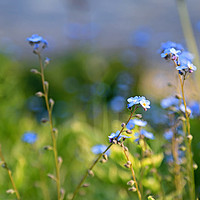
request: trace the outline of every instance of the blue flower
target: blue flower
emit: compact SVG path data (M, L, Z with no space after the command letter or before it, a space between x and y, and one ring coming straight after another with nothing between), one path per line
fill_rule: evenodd
M135 140L135 142L138 142L140 138L140 135L142 135L147 138L150 139L154 139L155 138L153 134L153 133L147 131L143 129L141 129L140 133L135 133L135 137L137 137Z
M135 124L133 120L131 119L126 126L127 129L132 130L135 126Z
M173 134L172 130L169 130L164 133L164 138L167 140L171 140L173 136Z
M96 145L91 148L93 149L91 149L94 154L100 154L104 152L107 148L107 146L105 145L99 144L101 145ZM110 155L110 148L105 154L108 156Z
M120 141L121 138L132 138L124 135L120 135L119 138L118 136L120 133L120 131L115 132L117 133L111 133L111 135L107 137L109 137L109 142L112 143L112 141L116 138L118 137L118 139L116 140Z
M161 52L162 52L167 49L172 48L176 49L177 50L182 50L180 51L184 50L183 46L180 44L173 42L169 41L165 43L162 43L161 46L161 50L160 48Z
M189 106L192 112L193 117L197 117L200 116L200 106L199 102L195 101L193 101L189 103Z
M187 51L183 51L179 56L179 62L184 62L184 60L192 62L194 58L194 55Z
M141 106L143 107L146 112L148 107L149 109L150 107L150 101L145 99L141 99L140 102Z
M37 134L32 132L27 132L23 134L22 139L23 142L31 144L35 143L37 139Z
M173 48L167 48L167 50L166 48L162 54L161 52L161 57L164 58L173 60L177 60L177 59L181 53L181 51L179 50L177 50Z
M39 48L39 44L42 43L43 44L42 48L46 48L48 44L48 42L40 36L36 34L33 34L31 37L27 38L27 42L28 40L30 45L34 45L34 49L35 49Z
M135 97L131 97L127 99L127 100L129 104L128 103L128 108L130 108L134 105L139 104L140 100L140 97L136 96Z
M126 128L130 130L133 129L135 125L143 127L147 125L147 122L139 119L131 119L128 123L126 127L128 127Z
M146 138L150 139L154 139L154 137L153 133L147 131L143 129L140 131L140 134L145 136Z
M197 67L196 69L196 65L195 67L190 61L186 60L182 60L182 62L180 62L180 66L177 66L176 69L179 70L185 70L183 71L191 73L195 71L196 71Z
M178 106L179 102L179 100L173 96L169 96L171 97L168 97L162 100L161 103L161 107L165 109L166 109L172 106Z

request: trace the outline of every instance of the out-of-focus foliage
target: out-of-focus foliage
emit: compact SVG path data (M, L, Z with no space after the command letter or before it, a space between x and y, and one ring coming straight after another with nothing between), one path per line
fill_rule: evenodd
M78 52L70 53L66 56L62 58L55 58L51 63L46 70L46 77L50 84L50 96L54 98L55 102L55 107L53 113L53 119L54 123L58 129L58 150L59 154L63 159L63 164L61 170L61 185L66 191L66 197L71 195L83 174L96 157L91 151L92 146L99 144L103 144L108 145L108 134L115 132L120 128L120 124L128 118L128 111L126 107L126 99L131 96L137 95L142 92L141 82L141 76L145 69L142 62L138 63L131 67L126 67L119 58L106 59L98 55ZM48 124L41 124L40 119L47 115L43 100L33 96L36 92L41 90L41 85L40 78L30 73L30 68L37 68L38 63L21 63L13 61L1 55L0 62L0 141L5 159L12 171L15 182L23 199L36 200L47 200L56 198L56 192L53 180L47 177L48 173L54 174L53 157L52 152L44 150L44 146L51 145L50 133ZM94 170L95 177L89 177L85 182L90 183L90 187L81 189L80 193L77 199L97 199L95 200L109 199L124 200L137 198L135 193L128 191L128 187L126 184L131 178L130 170L124 167L126 160L121 148L114 147L108 160L105 164L98 163ZM131 153L135 152L131 157L137 177L141 166L151 173L152 167L159 167L158 170L164 177L162 184L166 193L172 192L171 175L167 169L162 147L165 141L162 136L163 130L163 122L158 120L158 115L153 113L160 113L157 104L160 102L154 102L151 109L144 118L148 121L151 120L153 129L149 127L155 134L156 140L147 142L154 152L152 160L145 158L141 164L137 156L141 150L136 143L132 139L126 143ZM153 173L150 175L145 173L143 178L144 192L147 195L150 189L155 192L159 192L161 185ZM193 146L194 148L194 159L199 165L199 144L200 138L198 131L200 127L198 118L191 121L194 138ZM2 167L0 175L0 189L1 187L0 199L14 199L14 196L9 196L4 192L11 187L6 171ZM31 131L38 134L38 140L33 144L27 144L22 142L21 137L27 131ZM200 184L199 179L198 170L195 172L197 189Z

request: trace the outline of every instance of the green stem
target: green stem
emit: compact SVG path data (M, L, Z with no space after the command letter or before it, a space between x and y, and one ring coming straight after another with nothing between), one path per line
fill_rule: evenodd
M179 78L181 86L182 97L185 109L185 113L187 126L187 135L184 136L189 138L188 139L187 141L186 139L186 144L188 148L187 147L189 161L190 165L188 169L190 175L189 178L189 182L190 184L189 183L190 198L191 200L195 200L195 189L194 176L193 163L193 159L191 147L191 143L192 139L190 139L192 136L190 130L190 123L188 114L184 91L184 79L185 81L184 77L182 81L182 79L180 74L179 73Z
M86 172L77 186L72 196L71 200L73 200L81 187L86 178L87 178L88 174L88 170L92 170L98 162L103 155L112 147L113 143L111 144L110 144L104 152L100 154L97 158L92 164ZM125 124L126 125L127 125L130 120L133 116L133 115L137 109L139 107L135 106L134 110L132 111L130 116ZM116 140L117 140L123 131L126 126L124 126L123 126L119 134L116 138Z
M138 195L139 200L142 200L141 192L140 192L137 181L135 175L135 173L133 169L132 163L131 162L130 167L131 171L135 186L136 186L136 190ZM130 161L128 154L125 149L124 147L123 149L124 153L126 157L127 161Z
M57 193L57 199L60 200L60 173L58 161L57 146L56 137L53 129L52 112L52 106L51 108L49 104L48 93L48 89L45 85L44 68L42 61L42 59L40 53L38 53L39 61L40 65L41 75L42 84L44 95L46 106L48 113L50 126L52 142L53 144L53 148L55 163L56 171L56 175Z
M11 170L9 169L6 162L5 161L3 154L2 155L1 144L0 147L0 157L3 162L4 166L4 167L7 171L11 182L17 198L18 200L22 199L20 197L20 195L17 189L13 179Z

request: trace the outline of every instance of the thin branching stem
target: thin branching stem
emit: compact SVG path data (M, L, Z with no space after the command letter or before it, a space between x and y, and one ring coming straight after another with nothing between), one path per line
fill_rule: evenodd
M48 88L45 84L44 67L40 53L38 52L37 54L39 59L41 74L42 85L44 94L45 104L46 102L46 107L48 112L50 128L51 132L51 136L52 140L53 148L55 162L56 172L56 178L57 192L57 196L58 200L60 200L60 171L58 161L57 144L56 137L53 126L52 115L52 110L53 106L49 104L48 92Z
M131 162L130 167L131 171L134 182L136 189L138 197L139 200L142 200L141 192L140 192L137 181L135 175L135 173ZM125 149L124 147L123 150L123 151L128 162L129 161L130 161L128 154L128 153Z
M191 147L192 137L190 130L190 126L189 115L188 116L186 101L184 91L184 85L185 77L181 78L181 76L179 73L179 78L181 87L182 97L185 109L185 113L187 128L187 135L184 136L189 138L186 141L187 145L188 157L190 165L187 166L189 166L188 170L190 175L189 178L189 183L190 198L191 200L195 200L195 189L194 176L193 163L193 159Z
M13 179L11 170L9 169L7 163L5 161L3 154L2 155L1 144L0 146L0 157L3 163L3 166L7 171L11 182L17 198L18 200L22 199L20 197L20 195L17 189Z
M111 143L104 152L102 152L92 164L89 168L85 173L81 180L77 186L72 196L71 200L73 200L81 187L88 175L88 171L93 169L98 162L105 153L112 147L113 143ZM131 115L130 116L125 124L126 125L127 125L129 121L130 121L138 107L139 106L135 106L135 108L131 111ZM119 134L116 138L116 140L117 140L124 130L124 128L127 126L123 126L121 129L120 133Z

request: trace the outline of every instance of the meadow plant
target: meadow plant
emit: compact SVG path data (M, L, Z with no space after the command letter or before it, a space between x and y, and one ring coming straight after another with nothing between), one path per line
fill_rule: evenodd
M131 186L128 190L130 191L137 192L138 199L141 200L143 199L138 183L134 170L132 162L130 158L129 157L129 152L128 148L124 145L125 140L132 137L128 136L132 134L132 130L135 126L139 126L140 127L144 126L148 123L144 121L137 118L142 118L142 114L137 114L135 113L137 109L141 107L146 111L150 108L150 101L145 98L144 96L140 97L141 96L136 96L134 97L127 98L128 104L127 108L130 110L130 115L126 123L122 123L121 126L121 130L116 131L116 133L112 133L108 136L110 145L106 147L105 145L98 146L98 150L97 152L96 147L92 150L94 151L95 149L95 155L98 151L99 156L96 159L88 169L85 173L75 190L73 194L71 199L74 199L76 195L81 187L84 186L84 182L88 175L94 174L92 170L99 161L104 162L106 162L108 159L107 153L113 145L118 145L123 148L122 149L127 161L124 165L125 167L130 169L132 175L132 179L126 183L130 186ZM140 130L139 134L135 133L136 139L134 140L138 142L141 139L148 138L152 139L154 138L153 134L146 131L142 129L143 130ZM128 135L126 135L122 134L124 133Z
M54 105L54 100L51 98L49 98L49 84L46 80L45 78L44 71L48 64L49 64L50 60L51 59L47 58L43 61L41 53L48 46L48 42L40 36L36 34L35 34L30 37L26 39L32 47L33 45L33 53L37 55L39 60L40 68L40 72L36 69L31 69L31 72L40 76L41 78L43 91L36 92L36 96L40 97L44 97L47 111L48 113L48 119L42 119L43 123L48 121L50 125L51 136L52 142L52 148L46 148L46 150L53 150L55 162L56 176L52 174L48 174L48 177L55 181L57 186L57 199L60 200L64 198L64 192L63 188L61 191L60 182L60 169L62 162L62 158L58 157L57 146L57 140L58 130L53 126L52 113ZM27 135L24 136L24 140L27 141L27 139L30 143L34 138L34 134L30 135L29 133L28 138L26 137Z
M20 200L21 198L19 193L16 187L12 174L12 172L9 168L5 160L2 152L1 145L0 146L0 159L1 159L0 163L3 168L7 170L9 177L10 180L13 188L12 189L8 189L6 192L9 194L15 194L17 198L17 200Z
M195 189L194 176L193 159L192 148L191 146L193 137L190 130L190 121L191 111L187 106L184 88L185 82L195 70L198 68L192 64L193 56L190 52L184 51L182 45L169 41L162 44L161 51L161 57L171 61L174 63L174 66L177 71L177 75L180 83L180 89L179 94L176 95L176 99L173 97L171 97L162 101L161 105L170 110L170 127L169 131L166 135L171 141L172 154L174 162L175 185L177 192L177 199L183 199L182 194L184 183L183 179L181 176L181 170L180 166L179 157L180 151L179 153L180 146L183 142L181 138L185 138L184 139L186 150L186 160L187 174L189 195L191 200L195 200ZM183 136L179 137L177 133L177 128L181 126L183 131Z

